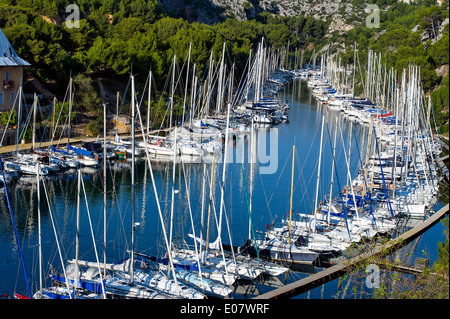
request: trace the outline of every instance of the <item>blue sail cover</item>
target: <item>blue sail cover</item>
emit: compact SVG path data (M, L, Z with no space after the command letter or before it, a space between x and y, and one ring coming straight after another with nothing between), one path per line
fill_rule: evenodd
M41 293L51 298L52 299L70 299L70 296L68 295L62 295L58 294L48 291L44 291ZM74 297L73 293L72 295L72 299Z
M198 262L188 263L179 263L173 262L174 267L177 269L182 269L192 271L199 271L199 267ZM161 264L168 265L169 263L169 259L167 258L161 258L153 256L151 256L141 253L135 252L135 255L144 258Z
M97 294L103 294L103 292L102 283L98 282L88 281L84 281L79 279L78 282L77 287L80 288L93 292ZM62 276L56 275L51 275L51 278L56 281L64 283L66 282L66 278ZM75 282L75 280L71 279L67 279L67 281L70 285L74 286ZM103 285L105 283L104 279L103 281Z
M67 148L68 150L72 150L75 154L77 154L85 156L91 156L92 152L81 148L73 147L69 144L68 144Z
M68 154L68 153L67 151L59 150L54 147L54 145L52 145L51 148L52 151L55 152L66 154Z
M179 263L173 262L173 266L177 269L179 269L191 271L199 271L199 267L198 262L183 264L185 263ZM169 263L169 259L167 258L156 258L156 261L165 265L168 265Z

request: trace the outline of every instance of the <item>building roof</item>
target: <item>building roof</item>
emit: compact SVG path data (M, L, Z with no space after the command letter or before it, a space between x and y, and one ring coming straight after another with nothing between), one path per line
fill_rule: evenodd
M1 29L0 30L0 66L29 66L30 64L18 56L14 49L11 45Z

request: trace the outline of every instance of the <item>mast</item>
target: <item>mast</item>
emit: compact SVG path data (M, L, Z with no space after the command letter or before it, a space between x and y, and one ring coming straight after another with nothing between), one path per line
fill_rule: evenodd
M192 76L193 78L191 90L190 101L190 111L189 113L190 125L192 128L192 123L194 115L194 111L196 100L197 81L196 70L196 63L194 63L193 68Z
M247 77L246 86L245 101L248 101L249 93L249 89L251 81L250 77L251 77L253 70L253 66L251 62L252 52L251 48L249 52L248 65Z
M209 103L211 96L212 87L213 79L213 63L214 65L213 56L213 50L211 50L211 54L210 55L208 72L207 81L207 85L205 85L205 90L206 90L205 94L205 98L203 100L203 109L201 113L203 113L203 116L208 116L209 114Z
M104 236L104 242L103 251L104 263L106 266L106 245L107 241L106 232L106 182L106 104L103 104L104 127L103 130L104 137L103 148L103 192L104 192L103 196L103 200L104 224L103 223L104 230L103 228ZM105 265L104 272L104 277L106 277L106 267Z
M206 255L208 250L209 240L209 234L210 222L211 212L212 196L213 190L214 174L214 170L215 158L214 156L212 160L211 173L210 189L209 200L208 208L207 227L206 239L205 252L205 257Z
M399 98L399 91L395 92L397 96L395 106L395 126L394 124L395 129L394 136L394 140L393 165L391 179L391 183L393 184L393 188L392 190L393 194L393 198L395 198L396 184L396 177L397 157L397 143L398 127L397 129L398 123L398 118Z
M253 169L254 157L253 153L255 145L254 140L254 121L253 116L251 121L252 129L251 127L250 154L250 189L249 210L249 233L248 238L251 238L251 227L252 205L253 185Z
M223 46L223 48L220 66L219 72L218 89L217 102L216 113L218 113L221 111L223 95L223 80L224 74L223 76L224 70L225 48L226 44L224 41Z
M288 243L290 246L291 240L291 231L292 213L292 207L293 193L294 175L295 154L295 145L293 145L292 165L291 182L291 190L290 201L289 220L289 230Z
M174 55L173 62L173 73L172 77L171 92L171 102L170 121L169 126L171 129L172 125L172 121L173 105L173 93L174 89L175 75L175 71L176 55Z
M189 46L188 57L188 62L186 76L186 80L184 96L183 107L182 121L182 125L184 124L184 120L186 104L187 94L188 88L189 74L190 66L190 62L191 48L192 44L191 42Z
M221 195L219 219L219 230L218 237L221 238L222 224L222 218L224 202L224 190L225 180L227 161L228 148L229 136L229 123L230 107L230 103L228 103L227 119L226 126L225 145L224 156L223 167L222 178L221 191Z
M52 111L52 141L55 136L56 131L55 122L55 112L57 100L56 95L53 100Z
M35 132L36 122L37 104L37 96L35 92L34 94L33 111L33 123L32 140L32 145L33 151L35 148Z
M352 131L353 123L354 122L350 121L350 126L348 136L349 141L348 150L348 157L349 159L351 158L351 154L352 136ZM347 175L347 184L350 184L352 182L351 178L352 177Z
M332 199L332 195L334 180L335 159L336 147L337 130L338 126L338 120L336 116L335 118L335 128L333 146L332 166L331 175L331 177L329 197L329 203L327 218L327 222L329 226L330 223L330 216Z
M147 135L151 134L150 133L150 119L151 101L151 85L152 75L152 71L150 70L149 74L149 78L148 95L148 101L147 118Z
M69 115L68 124L69 122L68 130L67 145L71 144L70 143L71 127L71 121L72 103L72 89L73 81L72 77L70 77L69 86Z
M193 124L192 123L195 111L196 97L197 83L196 68L196 64L195 62L193 66L192 79L193 77L192 82L190 98L190 107L189 114L190 126L191 128Z
M319 156L318 168L317 172L316 189L315 199L314 218L314 231L316 231L315 228L315 223L317 211L318 201L319 184L320 174L321 164L322 154L323 134L324 123L325 119L325 115L322 115L321 137L320 141Z
M172 185L171 206L170 222L169 237L169 246L171 250L172 248L172 241L173 233L172 235L173 224L174 212L174 208L175 180L176 164L177 142L177 125L175 125L174 147L173 165L172 180ZM172 81L171 103L171 113L172 115L173 108L174 84ZM173 82L174 81L175 73L175 62L176 56L174 56L173 78Z
M204 221L204 209L206 190L205 191L206 173L206 163L203 163L203 177L202 188L201 207L201 224L200 239L200 243L204 242L203 241ZM203 245L200 245L200 249L199 255L202 256Z
M132 87L131 92L131 105L132 111L131 109L132 131L132 156L131 179L131 223L132 227L131 246L131 253L130 276L130 284L134 284L134 238L136 226L135 223L135 163L135 86L134 77L135 76L131 75L131 83Z
M178 284L176 277L175 270L173 266L172 255L170 252L171 251L168 240L167 235L166 228L162 214L157 189L156 187L152 187L156 201L157 208L162 230L168 256L169 264L169 268L168 272L172 271L174 281L177 286ZM148 165L151 178L152 185L156 185L155 181L151 162L149 153L148 148L144 148L146 155ZM143 139L144 143L147 143L147 138L145 134L142 134ZM141 129L143 126L142 119L139 115ZM169 273L165 276L170 277ZM140 224L136 224L136 226ZM139 113L139 109L138 110Z
M76 224L76 233L75 254L75 277L74 284L75 296L77 291L79 276L79 247L80 225L80 211L81 189L81 173L80 169L78 169L77 174L78 174L77 179L77 203Z
M37 202L38 222L38 237L39 257L39 275L40 291L41 293L43 289L42 270L42 240L41 225L41 221L40 200L40 184L39 165L39 161L37 161L37 169L36 173L37 187Z
M116 94L116 116L118 120L119 117L119 106L120 98L120 94L118 91Z
M22 251L21 247L17 230L16 224L12 207L9 196L8 188L6 182L6 178L4 173L3 164L1 157L0 158L0 169L2 173L4 186L5 194L11 218L12 224L14 229L14 233L19 253L21 261L28 292L29 293L29 297L32 298L31 289L29 283L26 269ZM21 86L20 88L20 93L21 91Z
M357 209L356 198L354 192L354 190L353 185L351 181L352 181L350 170L349 156L347 154L345 150L345 145L343 137L342 128L341 129L341 140L343 145L344 145L343 149L344 151L344 155L346 163L347 169L347 177L350 182L348 183L350 186L351 191L354 205L355 206L356 218L358 221L359 223L359 214ZM348 199L348 192L347 190L346 195L347 200L345 204L347 207Z
M18 154L18 149L20 134L20 124L22 109L22 85L21 87L20 85L18 94L19 96L18 112L17 121L17 125L16 150L16 157Z

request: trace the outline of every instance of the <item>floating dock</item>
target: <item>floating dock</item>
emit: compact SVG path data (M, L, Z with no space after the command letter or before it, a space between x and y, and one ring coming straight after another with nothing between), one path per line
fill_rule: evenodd
M362 254L336 265L297 281L253 298L256 299L285 299L293 297L338 278L344 275L356 266L360 265L368 259L372 257L382 257L388 255L394 251L406 245L415 239L442 219L449 211L449 203L437 212L413 228L401 235L385 244L375 247L371 252Z

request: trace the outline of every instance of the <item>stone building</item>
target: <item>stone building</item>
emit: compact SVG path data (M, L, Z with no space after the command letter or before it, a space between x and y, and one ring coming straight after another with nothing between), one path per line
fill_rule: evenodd
M10 111L18 94L19 90L23 83L23 68L30 65L30 64L18 56L1 29L0 30L0 101L0 112Z
M18 56L1 29L0 30L0 113L5 112L10 112L13 106L18 110L18 101L17 97L19 93L19 89L23 84L23 68L30 65L30 64ZM2 135L0 136L1 144L0 146L10 145L16 143L16 129L10 127L8 130L2 132Z

